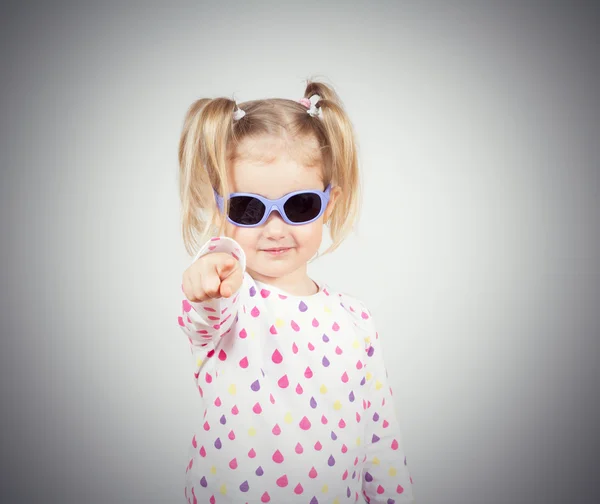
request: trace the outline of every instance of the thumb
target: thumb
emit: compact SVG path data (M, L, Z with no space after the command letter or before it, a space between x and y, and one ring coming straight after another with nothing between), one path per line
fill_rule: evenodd
M232 257L224 259L222 263L218 264L216 268L218 276L222 282L233 273L237 261Z

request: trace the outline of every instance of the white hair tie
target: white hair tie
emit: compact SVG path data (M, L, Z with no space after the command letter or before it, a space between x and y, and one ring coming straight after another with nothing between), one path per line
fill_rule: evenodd
M233 113L233 117L234 121L236 121L244 117L246 113L244 110L239 108L236 101L236 109Z

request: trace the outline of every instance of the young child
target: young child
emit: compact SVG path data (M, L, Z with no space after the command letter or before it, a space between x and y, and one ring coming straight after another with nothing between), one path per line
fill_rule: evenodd
M179 146L184 241L188 252L193 253L196 235L209 237L183 275L183 298L178 323L189 339L195 365L194 378L205 412L191 441L185 492L187 503L275 503L338 504L351 502L392 503L413 502L412 487L377 330L369 309L358 299L308 277L307 264L318 252L325 222L330 225L333 251L350 231L358 211L359 180L356 146L352 127L336 92L326 84L309 81L302 100L269 99L244 102L242 108L227 98L197 100L188 110Z

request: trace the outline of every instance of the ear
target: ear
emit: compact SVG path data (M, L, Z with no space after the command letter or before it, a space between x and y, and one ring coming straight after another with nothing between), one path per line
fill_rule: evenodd
M330 191L330 195L328 204L324 213L324 223L327 223L334 209L337 198L341 195L342 191L339 186L334 186Z

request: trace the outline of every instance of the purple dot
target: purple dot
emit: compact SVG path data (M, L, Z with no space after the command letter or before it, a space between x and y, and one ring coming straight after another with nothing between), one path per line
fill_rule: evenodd
M365 471L364 479L368 482L372 482L373 480L373 476L367 471L366 473Z
M256 392L260 390L260 384L258 379L251 384L251 389Z
M265 374L263 369L262 368L260 369L263 377L265 377Z
M299 305L299 309L301 312L305 312L308 308L304 301L301 301Z
M221 438L217 438L214 444L214 445L217 449L221 449L222 447L222 443L220 439Z
M316 497L313 496L313 497L310 502L309 504L318 504L318 499L317 501Z
M330 363L326 356L324 356L322 360L322 363L324 367L328 367L330 364Z
M331 436L332 440L336 440L337 438L337 436L333 430L331 433Z
M257 474L255 475L262 476L264 473L262 466L259 466L255 472Z
M246 480L239 487L242 492L247 492L249 489L249 485L247 480Z
M352 474L352 475L351 479L355 479L356 475L356 470L354 470Z
M387 504L395 504L395 500L390 498L387 500Z
M254 286L253 285L250 289L249 293L251 297L254 297L256 294L256 290Z
M329 342L329 339L327 335L325 334L323 334L322 338L324 342Z
M368 351L367 354L369 357L373 357L372 356L374 352L374 347L372 346L370 346Z
M311 397L310 401L310 405L314 410L317 406L317 403L315 399L313 398L315 397Z
M366 379L364 376L360 383L361 387L362 386L366 383Z
M379 416L377 412L375 412L373 416L373 421L377 422L379 420Z
M334 455L330 455L329 459L328 460L328 465L331 466L335 465L335 460L333 456Z
M372 439L372 443L378 442L381 439L375 434L373 434Z
M222 415L220 419L220 423L223 425L227 424L226 423L226 419L225 415Z
M203 476L200 481L201 486L206 488L207 486L207 481L205 477Z
M349 400L350 402L354 402L355 398L353 391L351 391L349 395Z
M351 491L349 487L347 487L347 497L350 497L351 495Z

